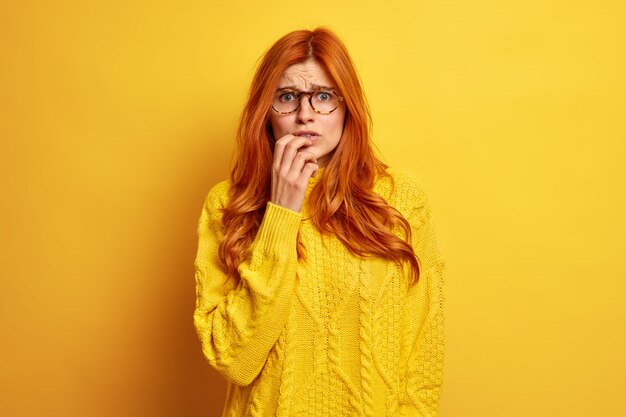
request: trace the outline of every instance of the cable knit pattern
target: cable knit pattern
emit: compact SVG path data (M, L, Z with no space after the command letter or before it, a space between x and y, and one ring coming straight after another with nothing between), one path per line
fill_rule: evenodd
M264 217L250 250L238 269L241 279L237 281L227 278L218 259L219 244L222 237L221 210L228 201L228 181L217 184L208 194L198 224L199 245L196 260L196 307L194 321L207 361L228 380L228 391L223 415L231 417L298 416L436 416L442 383L443 363L443 276L445 264L439 248L432 212L423 189L412 176L393 171L394 187L386 177L377 181L374 190L404 215L412 229L412 243L422 272L417 285L408 285L407 268L381 258L353 256L334 236L321 235L309 220L308 199L311 190L323 175L321 169L318 176L310 180L301 214L269 203ZM297 262L296 247L298 232L306 248L307 262Z
M373 381L372 373L374 366L372 356L372 321L371 317L372 313L371 302L372 304L371 296L368 290L370 287L365 271L361 267L360 286L359 290L360 302L360 346L361 360L360 369L361 385L363 401L363 417L374 417Z
M297 322L294 319L294 309L290 313L290 326L288 326L288 334L280 339L280 345L283 346L285 356L284 357L282 376L279 387L279 394L278 409L276 414L278 417L289 416L293 397L291 393L293 390L293 376L296 370L295 357L296 353L295 350L297 346L294 340L294 336L296 329Z

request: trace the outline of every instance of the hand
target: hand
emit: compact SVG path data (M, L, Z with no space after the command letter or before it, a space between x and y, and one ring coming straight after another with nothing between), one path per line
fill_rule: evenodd
M272 166L271 193L270 201L274 204L299 212L301 209L308 184L308 180L312 175L316 174L319 168L316 157L306 149L313 143L309 138L287 134L276 141L274 148L274 157Z

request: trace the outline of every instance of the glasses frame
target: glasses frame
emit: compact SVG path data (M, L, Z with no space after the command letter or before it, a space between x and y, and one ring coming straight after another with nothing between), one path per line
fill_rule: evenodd
M326 115L330 114L336 110L339 106L339 102L343 101L344 97L339 95L334 89L324 88L319 88L309 91L283 90L285 92L290 92L294 94L298 100L298 105L294 110L287 112L283 112L279 111L275 108L273 104L271 106L274 111L279 114L284 115L290 114L296 112L299 108L301 104L301 95L308 95L308 100L312 110L317 114ZM327 112L323 112L316 109L312 102L313 95L318 92L326 92L334 94L338 99L337 107Z

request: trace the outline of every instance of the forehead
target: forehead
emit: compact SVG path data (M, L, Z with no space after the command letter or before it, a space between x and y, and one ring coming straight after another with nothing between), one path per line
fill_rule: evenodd
M309 90L316 87L334 87L334 83L332 79L321 65L317 61L309 60L302 63L292 65L286 69L279 80L278 89L288 87L293 87L302 90Z

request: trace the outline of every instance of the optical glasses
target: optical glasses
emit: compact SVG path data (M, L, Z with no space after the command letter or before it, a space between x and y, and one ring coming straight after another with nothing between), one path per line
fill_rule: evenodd
M295 112L299 107L301 103L301 97L307 94L312 110L319 114L331 114L338 106L340 101L344 101L344 97L338 95L334 90L324 88L310 91L280 90L275 95L272 106L273 110L280 114L289 114Z

